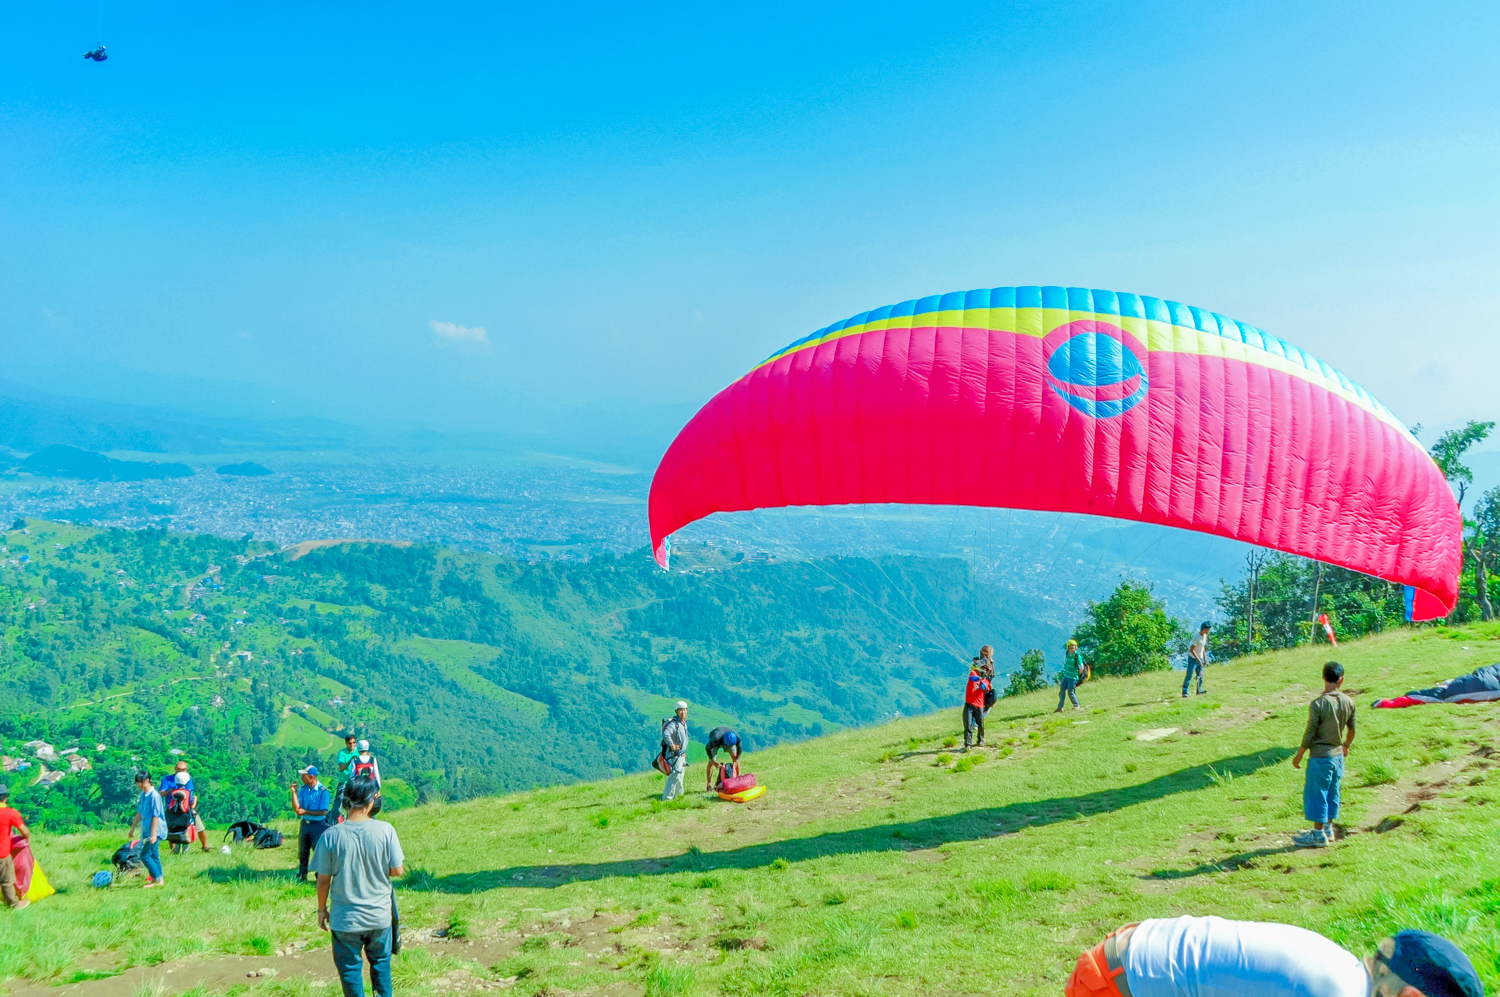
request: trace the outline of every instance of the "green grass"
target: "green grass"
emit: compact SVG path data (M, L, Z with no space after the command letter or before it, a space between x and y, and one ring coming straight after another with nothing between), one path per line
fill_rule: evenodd
M1301 828L1300 773L1289 766L1327 651L1295 650L1212 667L1212 696L1181 700L1172 673L1090 682L1079 691L1088 710L1054 716L1055 691L1002 701L989 713L987 761L973 753L933 765L961 724L958 709L745 756L769 793L742 807L696 793L675 805L659 805L660 776L644 775L393 813L410 871L398 894L406 929L435 928L490 948L406 949L396 962L404 993L438 993L438 977L463 971L486 981L516 978L508 993L615 991L667 995L914 994L999 991L1056 995L1081 950L1126 921L1188 913L1287 921L1319 931L1364 955L1381 935L1409 926L1450 935L1470 953L1489 986L1500 985L1500 876L1487 854L1500 828L1500 795L1490 788L1499 707L1482 705L1371 711L1369 701L1470 670L1500 650L1500 627L1396 633L1338 648L1361 710L1340 824L1355 832L1328 851L1291 850L1289 836ZM0 975L61 983L169 959L264 954L298 942L327 946L315 925L313 888L291 882L295 851L169 856L166 889L91 891L86 882L122 837L115 832L39 839L40 860L62 894L0 919ZM265 996L328 992L284 974L251 990ZM1168 739L1140 743L1134 733L1149 727L1179 727ZM328 976L325 950L306 958Z

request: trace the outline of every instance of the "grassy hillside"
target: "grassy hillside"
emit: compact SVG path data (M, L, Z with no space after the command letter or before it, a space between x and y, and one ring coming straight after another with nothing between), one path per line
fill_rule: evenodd
M693 702L695 737L717 722L733 722L758 747L935 708L957 699L968 658L983 642L998 646L1002 668L1028 646L1058 647L1063 634L1041 622L1028 599L978 581L962 560L915 557L754 563L688 544L672 573L661 572L646 554L536 564L431 546L344 542L277 552L265 544L155 531L103 530L33 520L0 536L0 750L14 757L34 738L87 753L96 769L51 788L24 791L39 820L55 828L97 824L129 800L129 768L139 761L157 772L184 751L193 762L208 819L224 822L283 814L296 767L326 758L339 741L327 732L353 728L369 735L387 773L410 781L420 799L456 799L647 769L655 724L679 697Z
M661 779L643 775L394 813L412 871L398 893L412 946L397 961L407 995L465 992L770 995L775 994L1058 993L1078 952L1124 921L1192 912L1303 924L1364 954L1379 936L1402 927L1430 928L1457 939L1493 987L1500 983L1500 884L1492 849L1500 824L1494 753L1500 705L1370 711L1368 702L1500 659L1500 628L1393 632L1338 650L1361 711L1341 822L1346 838L1327 851L1292 850L1289 837L1301 827L1299 774L1289 765L1327 649L1282 651L1211 668L1208 695L1182 700L1172 673L1093 682L1081 690L1086 709L1054 716L1054 692L1001 701L990 714L990 747L980 754L956 755L957 710L754 753L748 765L771 790L759 802L738 807L695 792L667 808L653 801ZM171 857L166 890L94 892L85 885L120 835L96 833L43 840L39 854L64 894L0 920L0 977L83 982L76 995L109 994L161 980L157 993L214 993L249 984L266 996L323 993L332 974L326 939L315 930L312 888L289 881L290 851Z

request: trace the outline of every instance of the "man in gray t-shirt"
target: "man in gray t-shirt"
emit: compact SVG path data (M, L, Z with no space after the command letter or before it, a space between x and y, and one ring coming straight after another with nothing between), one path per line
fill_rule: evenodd
M391 879L404 875L404 854L393 826L371 818L369 813L378 793L372 778L362 775L351 779L344 792L347 820L324 831L314 856L313 869L317 876L319 926L332 932L334 961L342 982L345 997L364 997L361 956L370 962L371 985L378 997L391 997L390 959L392 954L394 901Z

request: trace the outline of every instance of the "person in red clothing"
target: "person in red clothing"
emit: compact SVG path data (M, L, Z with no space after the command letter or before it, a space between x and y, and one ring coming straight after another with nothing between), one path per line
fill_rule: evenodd
M0 891L7 906L14 909L24 908L30 903L17 893L14 861L11 853L12 845L12 829L21 837L29 841L30 831L18 811L8 805L8 787L0 783Z
M984 746L984 715L986 694L992 686L991 681L985 676L981 658L975 658L972 664L966 685L963 715L964 721L964 750L968 751L977 732L977 746Z

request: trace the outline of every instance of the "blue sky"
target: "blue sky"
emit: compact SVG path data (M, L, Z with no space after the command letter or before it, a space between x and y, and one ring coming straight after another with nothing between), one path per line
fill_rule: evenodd
M1494 340L1500 273L1500 73L1491 48L1500 24L1495 5L1106 4L694 5L530 7L458 4L34 2L0 5L0 377L64 393L174 407L483 430L560 426L583 436L601 418L661 440L709 396L773 350L835 319L904 298L981 286L1060 282L1176 298L1250 322L1315 352L1367 386L1403 419L1432 426L1499 414ZM96 65L79 56L102 40L112 58Z

